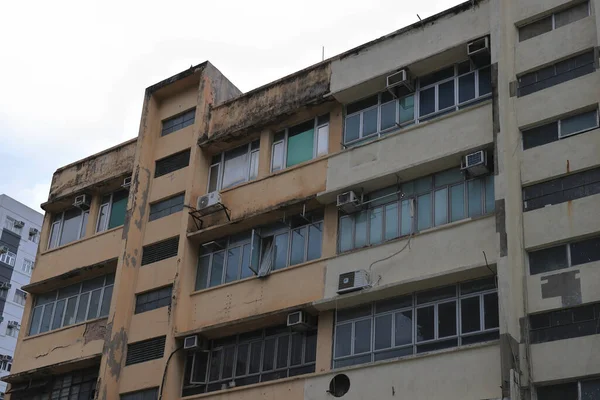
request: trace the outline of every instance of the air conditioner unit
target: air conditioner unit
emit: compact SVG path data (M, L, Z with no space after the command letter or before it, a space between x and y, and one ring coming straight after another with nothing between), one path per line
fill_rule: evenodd
M207 350L208 348L208 344L207 340L203 338L198 335L191 335L193 336L188 336L184 338L184 350Z
M121 186L126 189L129 189L132 183L132 176L127 176L129 177L124 178L123 182Z
M23 221L15 221L14 223L14 227L19 228L23 228L25 224L25 222Z
M4 254L8 252L9 251L8 247L3 245L4 246L0 246L0 254Z
M10 282L1 282L0 285L0 289L10 289L11 287L11 286Z
M357 195L353 191L349 191L338 195L337 198L337 207L343 211L348 214L358 211L362 208L361 206L361 202Z
M353 272L344 273L339 275L338 288L337 293L342 294L360 290L366 288L370 286L367 272L364 270L351 271Z
M16 321L10 320L12 321L8 321L8 326L10 327L14 327L18 328L20 325L18 321Z
M38 234L39 232L40 231L36 228L30 228L29 233L30 236L33 236Z
M469 175L474 177L484 175L489 173L490 171L488 167L487 153L482 150L473 153L467 154L463 159L461 165L461 170L465 170Z
M406 68L404 68L386 77L386 88L391 94L397 98L407 95L414 92L414 81L411 75L409 70Z
M198 198L197 205L196 209L201 210L208 211L214 208L220 207L222 203L221 202L221 198L219 192L215 191L207 194Z
M287 326L291 328L292 330L297 331L304 331L315 328L314 318L310 315L303 311L297 311L287 315Z
M84 211L86 211L90 209L90 198L88 195L84 194L82 195L76 196L74 201L73 206L78 208Z
M477 39L467 44L467 55L474 63L478 67L489 65L491 62L490 50L489 45L489 37L486 37L481 38Z

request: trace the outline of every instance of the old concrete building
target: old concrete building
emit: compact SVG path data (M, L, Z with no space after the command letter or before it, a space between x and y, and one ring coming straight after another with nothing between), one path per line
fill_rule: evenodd
M36 399L328 399L339 396L348 399L600 399L600 157L598 44L600 0L474 0L244 94L207 61L146 89L139 133L135 139L62 168L55 173L47 203L37 267L26 289L29 293L10 382L11 400Z

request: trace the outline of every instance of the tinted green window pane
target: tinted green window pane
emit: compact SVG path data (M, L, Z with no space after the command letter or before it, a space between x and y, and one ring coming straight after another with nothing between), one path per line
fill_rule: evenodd
M211 271L210 284L211 288L213 286L220 285L222 282L222 278L224 263L225 253L222 251L214 254L213 253Z
M418 197L417 202L417 216L418 214L417 223L417 229L422 230L431 227L432 220L431 198L431 194L430 193Z
M396 120L396 102L392 101L381 106L381 131L395 126Z
M309 237L308 248L307 261L317 259L321 257L322 243L322 223L317 223L309 227Z
M491 175L485 178L485 183L486 187L485 188L485 201L486 207L485 212L488 213L494 212L495 208L494 177L495 176Z
M413 218L411 214L411 204L410 204L412 200L403 200L401 204L401 236L407 235L412 232L413 222Z
M227 254L227 265L225 277L225 282L231 282L238 279L238 274L240 263L241 247L236 247L234 248L228 249Z
M415 189L416 193L422 193L431 190L433 181L432 176L426 176L428 177L421 178L415 181Z
M385 206L385 240L389 240L398 237L398 203L393 203Z
M109 220L108 229L123 225L125 220L126 209L128 197L128 191L122 191L120 192L116 192L113 196L113 201Z
M402 124L410 121L414 121L414 95L411 95L404 98L399 101L399 123Z
M355 247L364 247L367 243L367 211L363 211L356 214L355 217L356 230L355 237Z
M434 209L435 217L435 225L437 226L448 223L448 213L447 206L448 202L447 198L448 194L448 189L443 189L435 191L435 211Z
M314 129L311 129L298 134L288 136L287 155L287 159L286 166L289 167L312 159L313 155L314 133Z
M482 197L483 191L482 182L479 178L468 182L468 216L470 217L477 216L482 214Z
M208 273L210 265L210 255L205 255L207 256L200 257L198 263L195 290L205 289L207 286Z
M340 219L340 230L339 234L340 246L340 251L342 252L347 251L353 248L352 237L352 226L353 226L351 217L346 216Z
M460 184L451 187L450 192L451 216L451 221L457 221L465 218L465 207L464 184Z
M290 265L300 264L300 263L304 262L304 256L306 239L307 229L308 228L305 227L292 231L292 241L291 246Z
M369 210L370 237L370 244L374 244L381 243L382 239L383 229L383 208L379 207L374 209Z
M436 187L447 185L460 182L464 180L464 177L462 173L459 169L451 169L435 174L434 179Z
M365 137L372 134L377 132L378 107L373 109L363 112L363 132L362 136Z
M275 255L274 268L275 270L287 267L288 236L290 235L287 233L284 234L278 235L275 238L275 249L274 251Z
M401 189L401 196L402 194L405 198L414 194L414 181L410 181L412 182L409 182L402 184Z

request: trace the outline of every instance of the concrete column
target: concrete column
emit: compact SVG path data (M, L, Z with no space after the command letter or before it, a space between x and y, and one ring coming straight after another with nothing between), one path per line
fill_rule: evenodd
M95 235L96 231L96 225L98 217L100 207L103 195L97 193L92 196L87 224L85 231L85 237L87 238Z
M260 141L259 167L258 170L258 178L263 178L267 176L271 173L271 152L274 134L269 130L265 130L261 132Z
M329 137L329 152L330 154L338 152L342 149L343 135L343 107L340 103L330 112Z
M333 345L334 311L328 311L319 314L317 341L317 354L315 372L323 372L331 370Z

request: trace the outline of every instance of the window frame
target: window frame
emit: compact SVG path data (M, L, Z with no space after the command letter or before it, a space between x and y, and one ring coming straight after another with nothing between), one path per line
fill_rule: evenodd
M149 204L150 206L148 217L149 222L157 220L174 214L182 211L185 205L185 191L180 193L176 194ZM152 207L180 198L181 196L181 205L178 204L172 205L166 208L153 212ZM169 210L169 213L165 215L153 218L153 214L154 215L166 210ZM171 210L178 207L182 207L174 211Z
M108 194L106 194L101 197L101 202L103 197L109 196L108 202L101 203L98 209L96 225L95 232L96 234L104 232L109 230L108 226L110 222L111 217L113 208L115 194L122 192L128 192L124 189L120 189ZM101 227L101 220L102 210L105 206L107 209L106 218ZM109 229L111 230L118 228L124 225L119 225ZM127 210L128 195L127 197L127 201L125 205L125 213Z
M213 191L220 191L257 179L259 166L260 154L260 139L256 139L245 144L222 152L216 155L211 159L211 163L208 169L207 193L211 193L211 172L213 168L217 167L217 182ZM244 147L245 145L247 148L246 157L247 155L247 161L244 181L237 182L223 188L223 178L225 171L225 153ZM254 154L257 154L257 167L256 176L252 177L252 158ZM258 143L256 148L252 150L252 144ZM219 161L214 161L218 155Z
M196 106L191 108L177 114L167 118L161 121L161 130L160 137L163 137L195 124L195 118ZM165 128L164 124L174 120L178 118L187 116L188 114L192 114L193 118L186 120L182 120L182 122L176 125L182 125L178 128L165 133L168 130L175 126L172 126ZM187 123L191 120L191 123Z
M529 127L526 129L521 129L522 143L522 147L524 151L537 147L556 142L564 139L600 128L600 115L597 105L596 108L583 111L578 111L578 113L562 116L552 121ZM595 113L596 124L592 126L567 134L562 134L562 121L586 115L587 114ZM546 143L526 146L526 136L532 131L543 127L547 127L555 124L557 132L556 136L553 140Z
M27 297L27 293L24 291L18 288L16 288L13 297L13 302L22 306L25 306ZM19 298L17 302L17 300L18 296Z
M31 275L32 271L34 268L34 261L31 260L24 257L21 269L23 273L28 274L26 275Z
M8 215L6 215L4 227L13 233L19 236L21 236L24 227L16 227L16 223L18 222L22 222Z
M597 260L588 261L584 263L573 264L572 259L572 253L571 246L574 245L591 240L596 240L600 246L600 236L593 236L587 238L568 242L563 244L540 248L533 250L527 251L527 264L530 276L553 272L578 266L594 262L600 261L600 258ZM533 273L531 269L532 267L530 255L537 252L553 249L560 248L565 248L567 265L567 266L563 268L553 269L548 269L538 272Z
M309 119L285 128L274 133L274 137L283 134L283 138L278 140L273 140L271 147L271 155L270 172L272 173L281 171L303 163L296 164L291 166L287 166L287 158L289 135L289 130L297 126L312 121ZM320 115L313 118L313 142L312 157L308 160L306 162L328 154L329 150L329 136L330 116L329 112L324 114ZM323 128L327 126L327 142L325 152L319 153L318 138L319 140L319 129ZM283 148L282 152L282 156L280 160L281 164L281 168L274 168L275 156L274 158L275 150L275 146L281 144ZM326 122L319 123L319 119L324 117L327 116Z
M69 209L53 215L55 220L50 224L50 231L47 248L48 250L68 245L69 244L81 239L85 236L86 224L83 222L88 222L90 213L90 210L83 210L79 209L80 213L80 218L78 230L78 235L77 239L67 243L60 245L60 241L63 234L64 223L64 219L65 213L73 208ZM56 225L58 230L58 234L55 239L55 243L52 243L52 234L55 228ZM85 214L88 214L86 219ZM56 218L60 215L60 217Z
M13 267L15 266L17 257L17 254L10 251L8 251L5 253L0 254L0 262L3 262Z
M582 383L588 382L590 381L594 381L598 382L599 385L600 383L600 379L596 377L597 378L574 380L576 381L569 381L556 384L555 384L536 386L535 390L536 392L536 398L539 400L545 400L545 399L539 396L538 393L539 388L549 387L562 386L562 385L576 383L578 395L577 400L584 400L582 388Z
M570 24L578 21L591 15L591 6L589 0L582 1L578 1L574 4L560 9L555 11L550 14L543 15L537 18L522 25L518 26L518 42L520 43L534 38L553 31L560 28ZM561 26L557 28L556 25L556 15L561 13L566 12L579 6L587 2L587 15L584 17ZM545 32L523 39L520 37L522 29L539 22L547 18L550 18L552 27L549 31Z

